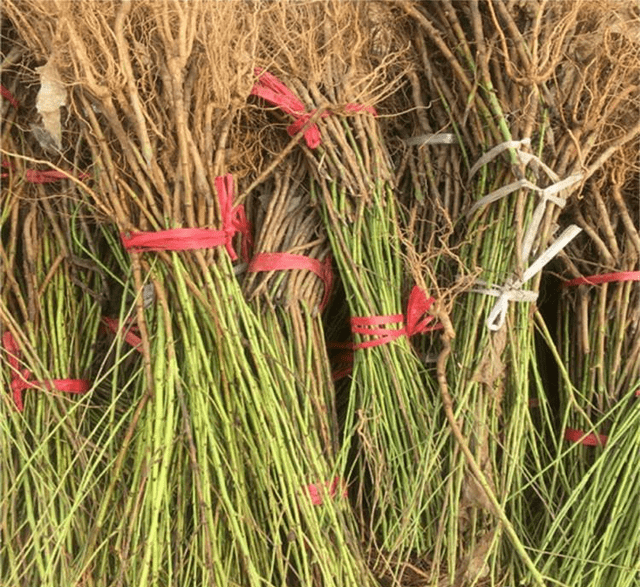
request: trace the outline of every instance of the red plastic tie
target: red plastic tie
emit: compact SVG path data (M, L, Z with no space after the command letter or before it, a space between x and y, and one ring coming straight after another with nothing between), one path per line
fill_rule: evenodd
M401 313L396 315L365 317L354 317L350 319L351 330L353 334L357 334L375 337L373 340L353 344L353 350L374 347L389 343L407 334L407 330L404 324L404 317ZM402 325L393 329L377 327L395 324Z
M13 107L17 109L19 108L19 104L18 102L13 95L8 89L1 85L0 86L0 95L6 99L11 103Z
M230 173L223 176L218 176L215 180L215 185L219 203L223 224L223 230L227 236L227 240L225 245L232 259L236 260L237 256L232 246L232 240L236 233L242 234L242 254L246 262L249 262L250 256L250 250L253 245L251 231L251 227L246 216L244 205L233 206L234 190L233 177Z
M353 342L328 342L327 345L330 355L330 360L332 368L332 378L334 382L339 380L351 374L353 370L354 358Z
M339 477L335 477L331 482L325 482L324 485L310 484L306 486L306 488L311 499L312 505L322 505L324 499L324 495L327 494L332 499L339 495L340 496L346 498L348 495L346 483Z
M44 171L32 169L27 169L25 173L25 180L30 183L41 184L51 183L56 181L68 179L68 174L55 170L46 170ZM86 173L79 176L82 179L86 177Z
M281 252L275 252L273 253L260 253L253 258L247 270L249 272L277 271L284 270L309 270L318 276L324 284L324 294L320 306L321 311L325 309L329 299L333 283L332 260L328 254L322 262L317 259L306 256Z
M55 170L44 170L26 169L24 178L26 182L37 184L45 184L67 179L71 176L67 173ZM8 161L2 161L1 166L8 169L13 170L16 168ZM89 175L85 173L80 173L78 176L79 179L86 179ZM2 178L8 177L10 173L2 173L0 176Z
M2 338L2 346L8 355L9 363L12 372L11 389L13 393L13 398L18 410L22 412L24 407L23 403L22 392L27 389L42 388L52 391L56 391L77 394L83 394L90 390L90 384L87 380L69 379L55 379L43 382L37 382L29 381L32 374L27 368L21 368L19 362L19 348L11 333L7 331Z
M109 317L103 317L102 322L105 327L116 335L124 335L124 340L136 350L142 353L142 342L140 337L132 331L133 326L127 328L126 324L121 326L119 320Z
M216 247L227 244L227 236L225 232L211 229L189 228L179 228L160 231L140 232L133 232L128 236L122 233L121 237L125 249L138 252L147 251L151 252L160 251L175 251L192 250Z
M336 368L332 370L332 380L335 382L351 374L353 370L354 356L353 350L350 348L339 353L332 361Z
M354 334L377 337L372 340L353 344L353 350L369 348L389 343L405 335L410 337L416 334L425 333L443 328L442 324L428 325L434 320L434 316L424 316L435 300L434 298L427 298L426 293L417 286L414 286L409 297L407 308L406 325L404 316L400 314L384 316L362 317L355 317L350 319L351 329ZM377 327L391 324L399 324L395 329Z
M431 326L428 325L436 318L426 314L436 300L432 297L427 299L426 293L418 286L414 286L410 294L407 306L407 335L410 337L416 334L420 334L438 330L443 328L443 324L438 324Z
M242 246L243 257L248 261L252 244L250 225L246 217L243 205L233 206L233 177L229 174L215 179L215 184L222 218L223 228L219 230L203 228L182 228L145 232L134 232L129 235L121 234L122 241L125 249L140 252L197 250L225 246L233 261L237 259L237 255L232 245L233 238L238 231L243 235Z
M374 340L355 344L350 342L342 343L328 343L328 349L337 349L341 351L331 359L336 368L332 371L332 380L336 381L351 374L353 369L354 358L353 351L359 349L369 348L390 342L406 335L410 337L414 335L442 329L443 324L428 325L434 320L434 316L424 316L435 300L431 298L427 298L425 292L415 285L411 292L408 303L406 325L390 330L386 328L370 328L370 326L380 326L388 324L399 324L404 322L404 316L400 314L396 315L364 318L354 318L350 320L353 333L379 337Z
M605 446L608 440L606 435L591 433L586 433L577 429L566 428L564 434L565 440L587 446Z
M286 129L289 135L294 136L304 128L316 111L307 112L304 103L281 81L277 77L261 68L255 68L254 72L258 79L251 90L251 94L261 98L278 107L284 112L294 117L295 121ZM321 143L321 136L318 127L315 123L305 131L304 138L309 148L314 149ZM376 116L377 112L374 107L357 104L349 104L344 108L349 112L357 112L366 111ZM326 111L321 114L321 118L327 118L331 113Z
M313 111L308 113L305 106L289 88L274 75L260 68L255 68L254 72L258 79L251 90L251 94L261 98L278 107L284 112L294 117L295 122L286 129L292 137L300 131L313 115ZM305 131L304 137L309 148L314 149L321 143L320 131L315 123ZM327 117L330 113L324 112L321 117Z
M629 272L621 272L597 275L586 277L581 277L563 282L563 286L568 287L580 285L595 285L604 283L634 281L640 281L640 271L633 271Z

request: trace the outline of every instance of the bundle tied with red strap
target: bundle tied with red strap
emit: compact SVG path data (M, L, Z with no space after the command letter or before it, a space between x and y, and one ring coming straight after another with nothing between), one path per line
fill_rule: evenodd
M336 476L331 481L327 481L323 484L317 483L312 483L305 486L304 489L308 495L313 505L317 506L321 505L325 502L327 497L332 500L338 498L348 498L348 491L346 483L342 478Z
M351 348L355 350L369 348L389 343L404 336L410 337L419 334L441 329L441 324L431 324L436 319L430 315L426 315L434 302L434 298L428 298L425 292L418 286L414 286L410 294L407 306L406 319L404 315L400 314L385 316L353 317L350 321L352 332L357 335L376 337L371 340L353 344ZM387 326L395 324L395 328L381 328L381 326Z
M562 283L563 287L572 287L586 285L596 285L609 283L640 282L640 271L624 271L622 272L618 272L580 277L569 280ZM636 396L640 396L640 387L635 393Z
M129 321L125 321L123 325L118 319L106 316L103 316L101 320L102 323L107 330L114 333L114 334L123 336L124 340L137 351L141 353L143 352L142 347L142 341L139 335L133 331L138 329Z
M328 347L339 351L333 358L334 368L332 372L332 379L336 381L351 374L354 360L353 355L354 350L370 348L386 344L405 336L411 337L418 334L423 334L442 329L443 325L439 323L433 324L435 318L427 313L435 301L434 297L427 297L426 293L419 286L413 286L407 305L406 320L404 315L400 314L386 316L358 317L350 319L351 330L353 334L376 337L372 340L356 343L329 343ZM395 328L381 328L381 326L395 325Z
M293 123L287 127L287 131L290 136L294 136L305 128L309 121L315 114L315 110L307 111L305 106L299 98L277 77L261 68L255 68L254 72L258 79L251 91L251 95L259 97L272 104L291 116L295 119ZM316 149L322 141L318 125L314 124L305 130L304 134L305 142L310 149ZM347 104L344 109L348 112L367 112L375 116L378 115L374 107L357 104ZM331 115L331 112L326 111L321 113L320 118L325 118Z
M640 281L640 271L626 271L624 272L617 272L605 274L593 275L585 277L580 277L569 280L562 283L563 287L572 287L582 285L595 285L607 283L619 283L631 281Z
M327 255L323 261L303 255L299 255L281 252L276 252L272 253L260 253L253 258L247 270L249 272L259 272L289 270L308 270L316 274L322 281L324 285L324 292L322 300L320 304L320 311L324 310L328 303L331 292L333 281L332 263L331 256Z
M134 232L128 235L124 233L120 235L125 249L138 252L178 251L207 249L224 246L233 261L238 258L232 244L234 236L239 232L242 236L242 242L241 249L243 258L248 262L252 245L251 227L247 219L243 205L233 206L234 191L233 186L233 178L231 174L216 177L215 184L222 221L222 228L218 230L205 228L183 228L169 229L160 231Z
M31 381L31 372L28 368L20 366L20 353L19 348L11 332L7 331L2 338L2 347L7 356L11 373L11 381L10 386L15 404L18 410L22 412L24 408L22 393L28 389L45 389L51 391L55 391L76 394L82 394L88 392L91 386L89 381L77 379L55 379L43 381Z

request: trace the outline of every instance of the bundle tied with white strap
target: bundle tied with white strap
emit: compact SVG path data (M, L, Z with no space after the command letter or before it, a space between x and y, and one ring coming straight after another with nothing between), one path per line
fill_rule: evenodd
M510 279L502 288L481 288L471 290L477 293L498 297L497 301L489 314L486 323L489 330L497 331L504 325L509 301L524 302L535 302L538 296L537 292L522 290L523 285L531 279L579 234L583 230L576 225L569 225L558 238L523 274L522 279Z
M520 189L528 189L540 195L540 200L534 211L522 242L522 260L527 261L533 248L548 202L563 208L567 199L559 194L578 184L583 178L582 174L572 175L562 180L535 155L522 151L521 147L530 145L531 138L526 139L507 141L493 148L483 155L470 170L470 178L483 166L508 149L515 149L519 161L526 167L532 164L543 170L554 183L546 188L541 188L527 179L521 179L488 194L475 203L467 212L468 216L488 204L496 201ZM509 301L528 302L535 302L538 296L536 292L521 290L522 286L534 276L572 240L582 229L572 224L559 237L524 273L521 279L511 278L501 288L491 287L474 289L475 292L498 297L498 300L492 309L487 320L487 327L494 331L499 330L504 323Z

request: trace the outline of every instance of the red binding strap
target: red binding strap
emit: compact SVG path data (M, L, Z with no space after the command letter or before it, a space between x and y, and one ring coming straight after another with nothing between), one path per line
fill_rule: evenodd
M19 104L18 102L13 95L8 89L1 85L0 86L0 95L6 99L11 103L13 107L17 109L19 108Z
M278 107L284 112L294 117L295 122L287 128L289 135L293 136L299 132L313 115L313 111L307 114L305 106L291 90L274 75L260 68L255 68L254 72L258 79L251 90L251 94L261 98ZM319 128L314 124L305 131L304 137L309 148L314 149L321 143ZM330 113L324 112L321 117L327 117Z
M307 112L305 106L297 96L281 81L277 77L261 68L255 68L254 73L258 78L250 93L278 107L284 112L294 117L295 121L286 129L289 135L294 136L304 128L316 111ZM309 148L314 149L321 143L321 136L318 127L315 123L305 131L304 138ZM377 116L375 108L358 104L348 104L344 109L349 112L358 112L365 111ZM331 112L323 112L320 118L327 118Z
M410 337L414 335L442 329L442 324L429 325L435 318L431 316L424 316L435 300L426 296L425 292L415 285L411 292L407 306L406 326L402 314L375 317L355 318L351 319L351 328L353 333L378 337L373 340L355 344L350 342L342 343L329 343L327 348L340 350L332 358L332 379L336 381L351 374L354 361L353 350L369 348L390 342L406 335ZM386 328L376 328L393 323L397 325L393 330Z
M73 176L67 173L55 170L44 170L26 169L25 171L24 180L29 183L40 184L50 183L62 180L68 179ZM14 165L7 161L2 161L1 166L14 171ZM86 179L89 175L85 173L80 173L78 176L79 179ZM0 178L4 178L9 176L9 172L0 174Z
M250 225L247 219L243 205L233 206L233 179L231 174L215 178L215 183L223 225L221 230L202 228L182 228L145 232L134 232L129 235L121 234L122 241L125 249L138 252L149 251L174 251L195 250L225 246L229 254L234 261L238 258L232 244L233 238L237 232L242 233L242 255L248 262L252 243Z
M338 496L346 498L348 495L346 483L340 477L336 476L331 482L325 482L324 485L314 484L310 484L305 487L311 499L312 505L322 505L325 495L332 499Z
M561 284L565 287L569 287L583 285L596 285L606 283L613 283L633 281L640 281L640 271L629 271L625 272L618 272L596 275L585 277L581 277L566 281ZM640 397L640 388L635 395Z
M417 286L414 286L409 297L407 308L406 325L404 316L400 314L384 316L362 317L355 317L350 319L351 329L354 334L376 337L372 340L357 343L352 346L353 350L369 348L388 343L405 335L410 337L416 334L424 333L444 328L440 323L429 327L429 323L436 319L432 316L424 316L435 300L431 298L427 298L426 293ZM386 325L397 324L393 329L377 327Z
M353 350L350 348L342 351L337 355L331 361L333 367L332 372L332 380L335 382L351 374L353 370L354 356Z
M213 248L218 246L227 245L228 238L225 231L199 228L179 228L153 232L133 232L128 236L124 234L121 235L124 247L128 250L140 252L197 250L198 249ZM233 259L237 258L234 251Z
M627 272L620 272L582 277L563 282L563 286L568 287L580 285L595 285L604 283L634 281L640 281L640 271L631 271Z
M227 241L225 245L229 254L233 260L238 258L232 246L232 240L236 233L240 233L243 237L242 242L242 254L246 262L249 262L250 254L250 250L253 245L251 231L251 227L246 216L244 205L233 206L234 192L233 176L229 173L224 176L218 176L215 180L215 185L219 203L223 224L223 230L227 235Z
M564 434L565 440L587 446L605 446L608 440L606 435L591 433L586 433L582 431L570 428L566 428Z
M324 284L324 294L320 306L321 311L325 309L330 296L333 280L332 263L331 256L328 254L322 262L317 259L306 256L281 252L274 252L272 253L260 253L253 258L247 270L249 272L257 272L287 270L309 270L318 276Z
M23 390L36 388L75 394L82 394L90 390L90 384L87 380L70 379L57 379L41 382L28 381L31 377L31 373L28 369L20 367L19 358L19 348L11 333L8 331L2 336L2 346L7 354L12 374L11 387L14 401L18 410L22 412L24 407L22 394Z
M102 320L103 325L110 331L117 335L124 335L124 340L136 350L141 353L143 352L142 347L142 342L140 337L132 331L134 327L130 325L128 329L126 324L121 326L119 320L109 317L103 317Z

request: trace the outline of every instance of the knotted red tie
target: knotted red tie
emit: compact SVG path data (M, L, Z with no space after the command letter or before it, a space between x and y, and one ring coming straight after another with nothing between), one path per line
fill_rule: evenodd
M304 128L316 111L312 110L307 112L305 106L299 98L282 82L277 77L261 68L257 68L253 71L258 78L250 94L261 98L272 104L291 116L295 119L293 123L287 127L287 131L290 136L294 136ZM303 135L309 148L314 149L321 144L321 136L318 127L315 123L307 129ZM346 104L345 111L354 113L365 111L377 116L375 108L358 104ZM319 118L327 118L331 113L324 111Z
M43 382L33 381L29 381L32 374L27 368L21 368L19 361L19 348L11 333L7 331L2 338L2 347L7 354L10 367L12 374L12 378L10 386L12 391L14 401L18 410L23 411L23 401L22 392L28 389L38 388L68 393L78 394L82 394L86 392L90 389L90 384L88 381L75 379L65 379L61 380L55 379Z
M388 343L405 335L410 337L416 334L424 333L442 328L442 325L429 326L435 318L426 314L435 300L426 296L425 292L415 285L410 294L407 306L406 323L404 315L400 314L384 316L356 317L350 319L352 333L357 334L376 337L372 340L354 344L353 349L361 349L373 347ZM378 327L396 324L394 329Z
M246 216L243 204L233 207L233 178L231 174L215 178L215 186L223 225L221 230L202 228L180 228L146 232L134 232L129 235L123 234L121 236L124 247L128 250L139 251L172 251L195 250L224 246L233 260L237 260L237 255L232 245L233 238L238 231L242 234L242 255L248 263L252 243L251 228Z

